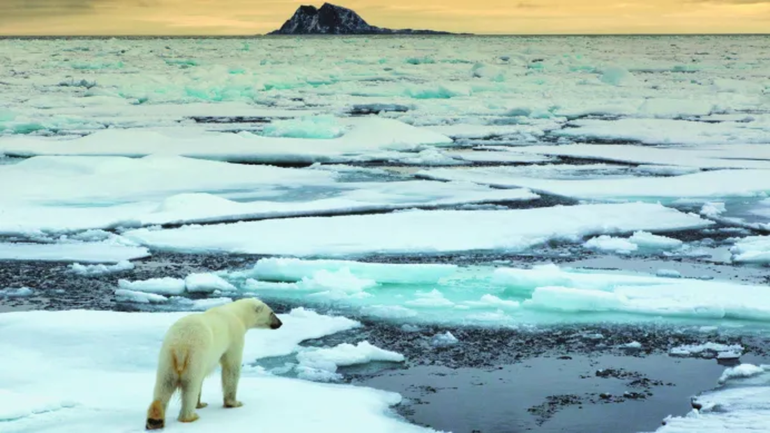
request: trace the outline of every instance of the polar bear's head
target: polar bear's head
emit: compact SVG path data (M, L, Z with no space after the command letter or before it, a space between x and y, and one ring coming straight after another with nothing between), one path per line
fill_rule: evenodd
M247 326L251 328L272 329L277 329L282 326L282 322L268 305L256 298L248 298L237 301L241 305L244 310L244 318Z

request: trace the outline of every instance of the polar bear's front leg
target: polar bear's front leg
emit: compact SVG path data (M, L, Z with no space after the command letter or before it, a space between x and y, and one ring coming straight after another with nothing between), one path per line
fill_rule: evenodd
M242 356L242 349L238 350L234 350L224 355L221 361L222 371L222 386L224 397L224 407L229 408L235 408L240 407L244 404L236 400L237 389L240 376Z

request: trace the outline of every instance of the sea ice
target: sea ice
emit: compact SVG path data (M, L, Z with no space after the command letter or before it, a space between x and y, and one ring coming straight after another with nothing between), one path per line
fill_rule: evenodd
M770 298L762 286L737 284L723 281L705 281L677 278L564 270L553 265L547 265L526 269L498 268L493 272L492 283L503 288L506 295L522 297L522 310L570 312L610 312L654 316L719 319L765 320L770 316ZM695 347L686 350L699 350Z
M683 416L669 416L664 421L664 425L654 432L659 433L695 433L716 432L749 433L757 431L757 427L767 425L770 421L770 386L747 386L745 387L730 387L717 389L697 396L692 403L700 409L695 409Z
M520 251L553 239L575 240L587 235L612 234L642 230L666 231L699 228L713 224L694 215L687 214L655 204L629 203L571 206L559 206L548 208L502 211L418 211L376 215L286 219L203 226L188 226L177 229L163 230L142 229L125 232L123 236L141 244L164 250L192 252L216 252L308 256L334 256L369 253L433 253L459 251L490 250Z
M115 290L114 294L117 301L138 303L142 304L157 303L164 303L170 299L163 295L141 291L132 290L121 288Z
M680 247L683 243L679 240L663 236L655 235L648 232L638 231L628 238L621 238L604 235L590 239L584 245L586 248L623 254L629 254L640 249L650 251L671 249Z
M726 211L725 203L721 202L706 202L702 207L699 214L709 217L714 218L718 216Z
M770 236L752 236L738 239L734 246L729 249L733 255L732 260L736 262L753 263L770 263Z
M329 272L335 272L345 269L359 278L373 280L383 284L429 284L438 282L441 278L448 277L454 274L458 267L450 264L401 264L373 263L339 260L305 260L293 258L267 258L258 260L251 269L243 271L232 271L228 276L238 278L254 278L262 280L296 282L315 275L318 271L325 270Z
M352 293L359 292L377 286L377 282L375 280L360 278L351 273L350 268L342 268L336 271L331 271L324 269L317 270L309 277L303 277L298 284L299 287L311 290L326 290L337 291L345 293Z
M767 135L770 131L769 127L733 122L708 123L691 121L667 119L641 119L628 118L615 120L580 119L572 122L572 128L565 128L555 132L554 135L578 140L619 141L627 141L648 144L683 144L698 145L721 144L734 141L751 144L763 144L767 142ZM675 115L676 111L663 110L669 115Z
M0 199L6 199L5 216L0 222L0 234L24 234L37 231L52 232L90 229L237 220L399 209L417 206L445 206L469 203L537 199L537 195L525 190L501 190L466 182L405 181L401 182L337 182L337 173L320 170L304 170L197 160L188 158L151 156L134 160L120 157L37 157L13 166L13 170L0 167L0 180L21 186L0 192Z
M329 379L336 379L341 376L335 374L339 366L347 366L378 361L385 362L402 362L406 359L399 353L382 349L371 344L367 341L362 341L355 345L347 343L343 343L331 348L311 348L301 350L297 355L299 377L312 380L319 378L316 372L320 370L329 373L320 378L325 381Z
M770 168L770 151L766 145L758 144L724 144L708 145L700 143L696 145L684 147L657 147L625 145L578 144L559 146L531 146L510 148L509 152L540 155L573 157L616 162L643 164L654 164L654 167L669 167L673 165L685 168L716 169L735 168L745 168L766 169Z
M265 137L245 132L229 134L198 130L194 132L171 128L152 130L145 129L105 130L81 138L67 139L52 139L32 137L0 137L0 153L12 156L60 155L83 156L120 156L137 157L149 155L174 155L237 162L258 162L269 163L288 162L295 163L320 161L329 162L335 161L344 162L373 151L384 150L416 150L425 145L448 144L452 142L448 137L425 129L416 128L395 120L375 117L339 119L340 124L349 130L338 138L305 138Z
M435 308L450 307L455 305L453 301L448 300L440 291L434 289L429 292L420 292L416 293L416 299L404 302L408 307L424 308Z
M263 131L263 135L269 137L283 137L313 139L333 139L342 136L345 132L345 128L335 117L326 115L324 116L310 116L297 119L283 120L275 120L265 127Z
M236 290L236 288L231 284L218 275L211 273L198 273L189 275L184 279L185 289L189 292L194 293L198 292L207 293L211 293L218 290L227 292Z
M144 416L152 391L158 354L164 333L173 322L184 315L179 313L128 313L93 311L40 312L7 313L0 316L0 379L4 388L0 393L3 408L0 412L4 431L52 431L70 433L103 429L129 431L142 429ZM239 399L253 409L234 412L210 406L198 422L184 427L193 432L203 432L219 426L233 432L248 432L257 424L274 431L283 430L325 432L395 431L404 432L428 432L432 430L407 424L389 413L389 407L401 401L398 394L361 387L318 384L293 379L273 377L244 368L239 386ZM358 323L339 317L322 316L303 310L279 315L285 326L276 331L252 331L246 335L244 363L251 363L258 358L287 355L298 349L298 342L349 329ZM179 409L179 399L172 399L168 410L167 429L174 430L180 427L174 416ZM222 399L219 386L204 386L202 400L212 402ZM57 365L55 370L40 368L50 363ZM346 419L344 426L339 424L340 419Z
M163 295L180 295L184 293L185 289L185 281L186 280L168 277L161 278L152 278L147 280L137 281L130 281L123 279L119 280L118 284L119 288L136 292L151 293Z
M638 249L638 246L634 243L626 239L603 235L589 240L583 245L587 248L604 251L609 251L622 254L628 254Z
M25 260L98 263L117 263L128 260L142 258L150 256L149 250L143 247L133 246L127 246L109 242L84 242L82 243L63 243L53 244L31 243L0 243L0 260Z
M656 275L660 277L671 278L681 278L682 276L680 272L672 269L667 269L661 268L656 271Z
M447 331L446 332L434 335L431 340L431 344L435 347L445 347L454 345L459 343L459 341L451 332Z
M732 379L739 378L744 378L756 376L761 374L765 372L765 367L770 367L770 366L757 366L750 364L742 364L735 367L728 368L723 372L718 381L721 384L726 382Z
M700 356L704 353L714 354L714 356L718 356L719 354L728 352L731 353L742 353L744 349L741 345L728 345L717 343L709 342L707 343L701 344L677 346L669 350L669 355L680 356Z
M638 81L635 76L626 69L619 66L611 66L603 69L601 73L600 80L605 83L616 86L621 86L634 85L638 83Z
M23 287L19 288L10 288L0 289L0 298L11 298L26 297L30 296L34 293L33 290L27 287Z
M96 264L92 265L82 265L79 263L74 263L70 265L71 272L84 276L96 276L125 271L134 269L135 265L127 260L123 260L113 265Z
M458 174L454 170L437 169L420 172L422 176L434 179L451 180L459 179L503 187L521 187L556 195L589 199L614 199L658 201L686 198L740 197L759 196L770 193L770 176L766 170L718 170L672 177L633 177L617 179L596 179L574 180L541 179L507 176L503 172L493 179L487 172L492 169L470 169Z

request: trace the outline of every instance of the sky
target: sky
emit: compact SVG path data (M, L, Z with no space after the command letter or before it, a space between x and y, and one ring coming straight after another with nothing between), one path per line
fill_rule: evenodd
M770 0L445 0L339 0L333 3L356 10L369 24L392 28L414 28L485 34L552 34L701 33L770 33ZM313 4L306 1L278 0L0 0L0 35L244 35L263 34L280 27L293 13L300 4Z

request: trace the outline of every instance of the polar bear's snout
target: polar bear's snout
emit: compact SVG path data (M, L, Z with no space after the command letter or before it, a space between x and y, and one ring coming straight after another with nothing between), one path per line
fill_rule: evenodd
M270 322L270 328L274 330L280 328L282 325L282 321L273 313L271 313Z

